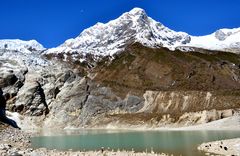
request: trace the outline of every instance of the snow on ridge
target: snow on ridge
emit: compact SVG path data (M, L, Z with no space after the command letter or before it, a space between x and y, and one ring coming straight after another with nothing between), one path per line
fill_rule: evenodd
M32 53L32 51L41 51L46 49L39 43L35 40L24 41L19 39L2 39L4 40L0 40L0 49L4 49L9 50L18 51L24 53Z
M49 62L41 57L40 54L41 50L42 51L46 49L39 43L35 40L23 41L24 40L14 39L3 39L5 40L0 40L0 60L13 60L22 64L28 67L34 68L38 68L40 66L45 66L49 65Z
M213 33L209 35L203 36L191 36L191 42L185 46L187 46L201 48L212 50L217 50L224 51L226 50L231 52L240 53L240 28L235 28L231 29L223 28L225 29L220 29Z

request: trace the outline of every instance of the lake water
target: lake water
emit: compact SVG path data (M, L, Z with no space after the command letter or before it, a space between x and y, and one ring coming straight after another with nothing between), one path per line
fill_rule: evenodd
M56 136L47 136L33 137L31 141L32 141L32 147L35 148L45 147L49 149L68 150L70 149L75 150L87 150L99 150L103 147L115 150L132 150L140 152L148 150L149 152L151 149L155 152L172 154L176 155L193 156L200 156L204 153L200 153L197 149L198 145L204 142L213 141L221 139L229 139L237 137L240 137L240 131L118 131L96 130L80 130L78 131L73 131L66 133L61 133Z

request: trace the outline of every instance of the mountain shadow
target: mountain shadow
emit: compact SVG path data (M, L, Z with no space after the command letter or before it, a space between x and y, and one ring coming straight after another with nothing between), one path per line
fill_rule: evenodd
M11 119L6 116L6 102L9 98L9 94L7 94L3 95L3 92L1 88L0 89L0 122L2 122L11 126L15 128L20 129L20 128L15 121Z

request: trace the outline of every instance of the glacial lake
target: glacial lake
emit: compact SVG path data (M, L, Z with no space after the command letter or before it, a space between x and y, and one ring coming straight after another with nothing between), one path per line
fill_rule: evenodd
M106 130L79 130L77 131L69 131L61 133L56 132L55 135L34 137L31 139L33 148L39 148L44 147L50 149L66 150L70 150L70 149L74 151L78 150L85 151L94 150L99 150L103 147L108 148L115 150L133 150L138 152L142 152L147 150L149 152L152 150L157 153L164 153L176 155L191 156L200 156L205 155L197 150L197 146L204 142L213 141L223 139L230 139L240 137L240 131L128 131Z

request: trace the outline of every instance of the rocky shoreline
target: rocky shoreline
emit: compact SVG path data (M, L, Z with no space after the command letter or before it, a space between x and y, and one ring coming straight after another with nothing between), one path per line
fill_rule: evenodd
M223 155L240 156L240 138L234 138L236 139L222 140L211 142L201 144L198 148L198 150L213 154Z
M31 135L30 133L26 133L21 130L15 129L10 127L5 129L4 128L1 132L0 130L0 141L1 139L0 148L0 155L4 156L13 155L23 155L26 153L32 152L33 150L29 148L31 144L30 139Z
M140 153L136 153L133 151L114 151L106 150L102 149L98 151L70 151L72 150L66 151L49 150L45 148L43 148L35 149L31 148L31 144L30 139L33 134L24 132L24 131L19 130L15 129L9 127L0 131L0 141L1 139L0 148L0 155L3 156L57 156L61 155L68 156L113 156L111 155L118 156L168 156L165 154L157 154L152 152L150 153L144 153L146 152Z

